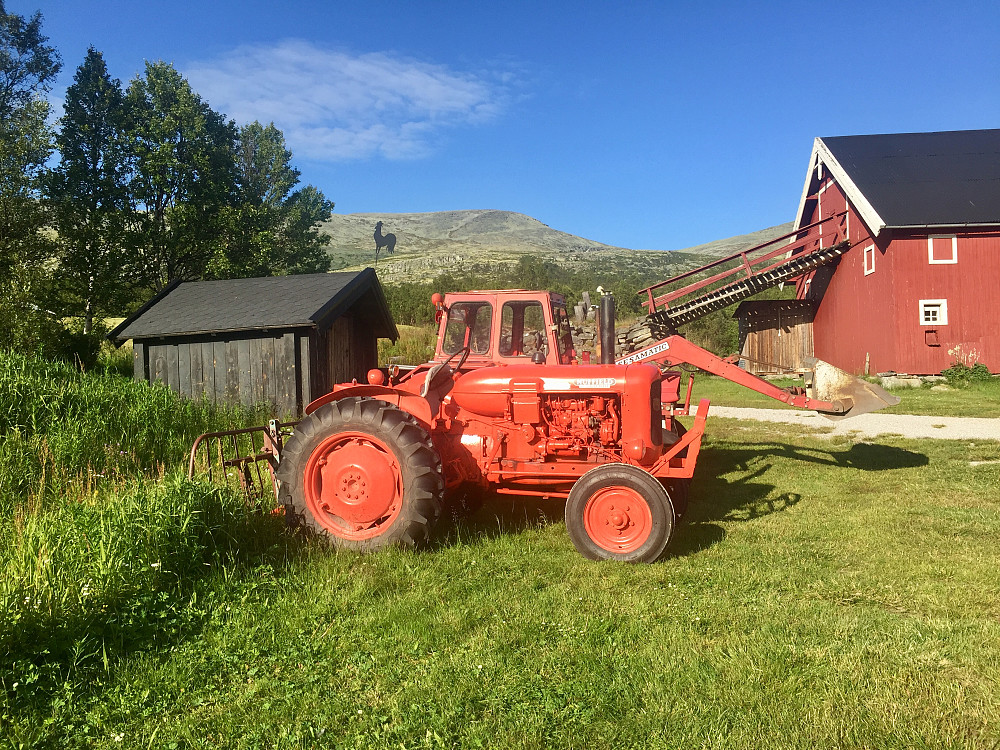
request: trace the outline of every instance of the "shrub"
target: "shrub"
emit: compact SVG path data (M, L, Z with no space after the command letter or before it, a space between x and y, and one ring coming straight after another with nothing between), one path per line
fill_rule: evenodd
M942 373L949 385L956 387L966 387L975 382L983 382L991 380L993 377L988 367L981 363L976 363L971 366L962 362L956 361L952 366L942 371Z

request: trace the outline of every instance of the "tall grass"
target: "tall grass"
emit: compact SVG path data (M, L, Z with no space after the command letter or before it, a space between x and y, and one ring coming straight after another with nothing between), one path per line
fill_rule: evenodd
M385 339L380 339L378 343L378 360L381 365L392 364L408 364L415 365L424 363L433 358L436 344L437 327L431 324L427 324L419 326L397 325L401 337L395 343Z
M216 577L231 578L241 569L284 557L288 549L281 519L248 509L243 498L221 488L186 480L181 469L193 438L202 432L259 421L261 414L182 400L166 388L134 382L111 367L102 372L83 373L72 367L0 350L0 596L0 728L13 717L10 712L51 702L67 686L85 686L123 655L135 650L162 646L200 623Z
M80 679L102 663L131 650L169 643L170 638L198 621L203 611L195 605L198 583L220 566L256 558L282 541L280 519L249 512L241 498L222 489L188 481L178 472L160 484L132 481L112 491L102 492L95 503L67 502L55 512L40 512L36 507L20 505L12 517L5 518L0 533L0 556L5 570L0 580L0 672L5 689L24 699L26 691L50 691L67 678Z
M193 439L202 432L238 426L261 419L259 415L181 399L166 387L136 382L113 372L83 373L69 364L55 363L7 351L0 351L0 511L11 512L18 499L36 495L44 503L68 494L86 498L98 488L125 477L160 476L169 467L181 465Z

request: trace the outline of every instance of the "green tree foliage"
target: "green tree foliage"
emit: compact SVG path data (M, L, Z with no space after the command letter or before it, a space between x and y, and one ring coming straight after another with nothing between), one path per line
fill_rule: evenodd
M386 297L397 323L415 325L432 321L434 313L429 297L435 292L455 292L473 289L500 289L509 288L542 289L557 292L565 296L570 307L580 301L582 292L588 289L593 296L598 285L615 294L617 311L620 317L636 316L644 312L637 291L662 279L651 275L628 271L609 271L605 265L598 263L579 263L569 268L554 261L523 254L516 264L499 268L475 269L461 273L445 273L429 282L409 282L384 286Z
M40 200L39 188L52 147L51 132L47 122L49 107L44 97L60 68L60 57L41 32L41 16L37 13L29 19L8 12L0 0L0 314L6 322L0 329L0 345L33 349L45 344L41 329L52 330L52 318L37 302L47 277L44 261L52 248L45 230L47 219L44 205Z
M289 164L293 154L286 147L283 133L272 123L265 127L255 121L240 128L236 154L240 199L243 203L268 206L275 208L281 205L299 181L300 171Z
M136 168L130 184L136 242L145 272L145 282L157 291L173 280L203 278L215 256L222 252L228 209L233 203L236 190L235 148L237 135L235 125L210 108L171 65L163 62L146 63L145 76L135 78L129 85L125 100L130 114L129 134L136 161Z
M40 14L27 18L8 12L0 0L0 315L14 323L0 329L0 346L42 350L49 354L78 350L102 315L132 308L139 300L176 279L218 278L327 271L329 238L318 226L330 216L334 205L314 186L298 187L300 172L293 167L281 130L254 122L238 132L234 123L212 110L169 63L149 63L123 93L120 82L110 77L102 54L91 47L68 90L59 132L53 138L45 96L62 63L42 32ZM63 318L82 318L82 340L62 329ZM61 159L53 171L47 168L55 141Z
M333 202L327 200L321 191L312 185L307 186L291 194L284 204L286 211L282 228L282 237L283 263L278 267L286 273L307 273L329 271L330 261L326 250L331 240L330 236L319 229L318 223L329 219L334 206Z
M135 273L137 264L129 257L125 237L127 199L126 182L130 173L130 160L124 137L124 97L119 80L110 78L102 54L91 47L66 94L65 111L55 140L62 159L47 183L58 237L59 261L56 284L63 313L84 318L83 333L90 333L95 315L120 308L130 287L129 280Z
M236 162L238 189L236 203L230 211L224 252L218 255L211 268L212 274L218 277L246 277L328 271L329 265L326 249L330 239L316 228L317 223L329 218L333 205L312 185L292 193L301 173L291 165L291 152L287 149L282 132L271 123L266 127L255 121L240 129L236 150Z
M42 17L39 12L29 19L7 12L4 1L0 0L0 109L5 115L27 105L48 89L61 67L60 58L55 48L47 45L48 39L41 32Z

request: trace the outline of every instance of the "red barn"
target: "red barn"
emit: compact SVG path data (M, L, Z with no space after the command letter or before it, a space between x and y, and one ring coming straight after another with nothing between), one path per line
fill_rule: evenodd
M852 246L836 266L824 266L797 280L797 297L815 301L814 355L851 372L937 374L957 360L970 364L980 361L995 372L1000 371L1000 129L816 138L794 227L806 227L831 215L847 212L842 224ZM808 231L822 232L823 225Z

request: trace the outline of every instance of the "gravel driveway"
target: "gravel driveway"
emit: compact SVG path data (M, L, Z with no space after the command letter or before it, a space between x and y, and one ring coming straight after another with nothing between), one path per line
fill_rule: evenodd
M711 416L795 424L814 429L833 430L827 435L840 435L855 433L867 437L892 434L910 438L926 438L956 440L1000 440L1000 419L887 414L877 412L837 421L830 420L814 412L772 409L713 406L709 409Z

